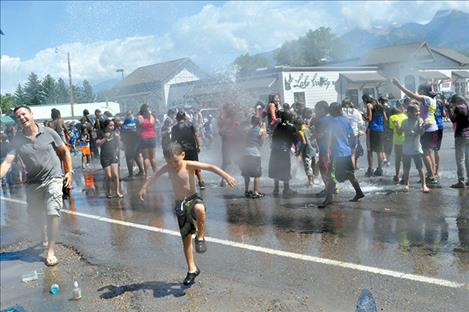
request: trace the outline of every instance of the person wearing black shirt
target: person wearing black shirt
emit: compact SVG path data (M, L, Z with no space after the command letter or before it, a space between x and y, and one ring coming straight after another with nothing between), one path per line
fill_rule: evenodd
M200 153L200 141L195 128L192 123L186 120L186 116L183 111L179 111L176 116L177 124L172 127L171 132L171 141L179 143L182 147L184 151L185 155L184 160L199 161L198 156L199 151ZM199 187L201 190L205 189L205 184L203 180L202 175L200 170L196 170L195 173L198 179L199 183Z

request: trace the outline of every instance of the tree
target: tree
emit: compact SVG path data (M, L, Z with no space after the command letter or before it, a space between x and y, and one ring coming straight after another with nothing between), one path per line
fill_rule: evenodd
M268 67L269 65L267 58L261 55L256 55L252 56L247 53L237 57L233 63L236 66L237 70L237 74L241 74L246 73L246 72L255 70L258 68Z
M25 104L26 100L26 95L22 86L20 85L22 84L18 84L17 88L14 94L15 95L15 99L16 103L21 104Z
M38 105L42 103L43 103L44 97L43 93L42 92L41 83L37 75L33 72L32 71L28 78L28 80L26 84L24 89L25 95L25 104L28 105Z
M80 86L74 85L73 84L73 88L74 102L77 103L83 103L85 102L84 98L84 94L83 90Z
M288 41L283 44L279 49L274 52L274 59L276 60L277 64L281 65L300 66L305 65L306 62L303 56L299 41Z
M275 53L274 56L278 64L281 64L293 66L312 66L320 64L325 60L329 61L342 58L342 51L340 39L333 33L332 33L330 28L321 27L313 31L309 30L306 34L297 40L285 42Z
M60 103L65 103L70 102L69 87L68 89L63 79L61 78L59 78L56 84L56 90L57 102Z
M55 80L48 74L44 78L41 84L43 96L44 96L44 103L49 104L56 104L57 102L57 88Z
M83 96L83 101L86 103L93 102L94 100L93 88L92 87L90 83L86 80L85 81L84 79L82 88Z
M1 112L3 113L7 113L11 112L16 105L16 96L9 93L4 94L6 95L0 95L0 102Z

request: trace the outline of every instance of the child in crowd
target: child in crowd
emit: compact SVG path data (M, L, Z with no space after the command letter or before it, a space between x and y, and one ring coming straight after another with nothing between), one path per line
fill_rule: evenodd
M169 149L169 148L171 144L171 135L172 121L170 118L166 118L161 129L161 144L163 152L164 157L165 159L170 156Z
M320 101L316 103L315 108L316 118L312 122L314 131L314 135L316 139L319 152L319 161L318 159L320 173L325 186L327 186L330 179L333 179L332 171L332 167L330 161L330 150L326 143L326 135L329 124L332 118L328 115L329 109L329 104L325 101ZM320 192L316 194L316 197L326 197L327 190L326 188Z
M426 184L425 177L423 170L423 162L422 158L423 152L420 140L420 138L425 132L425 125L423 120L419 117L420 113L419 103L416 101L412 101L407 110L408 119L403 120L400 128L397 121L394 122L394 127L398 129L397 133L400 135L404 134L405 138L403 145L403 163L404 171L403 178L405 186L403 191L407 192L410 190L409 181L409 175L411 163L411 160L413 160L417 169L419 174L423 192L428 194L429 190Z
M79 134L77 129L75 125L72 125L72 126L69 132L69 142L71 151L75 156L77 153L76 144L78 137Z
M269 162L269 177L274 179L274 185L273 196L279 196L279 181L283 181L284 188L283 191L283 196L288 197L298 194L290 188L291 170L291 151L292 145L298 145L298 133L296 127L291 123L292 117L292 113L283 110L280 114L280 123L273 129L272 137L271 152Z
M419 85L417 93L412 92L402 85L396 78L392 78L392 83L398 87L403 92L412 99L416 100L419 105L419 111L421 111L421 117L424 121L425 128L421 139L421 143L424 156L423 159L427 172L427 183L434 186L439 184L438 176L435 175L435 162L434 155L431 153L437 148L438 140L438 126L435 118L435 114L437 107L436 100L432 97L434 96L432 86L427 83Z
M196 170L206 170L214 172L223 178L229 186L235 187L235 179L215 165L193 161L188 161L184 160L185 154L180 144L174 142L170 145L169 152L169 156L166 160L166 164L149 178L143 185L139 192L139 197L142 201L150 184L157 180L163 173L168 173L175 195L175 210L177 217L183 244L184 252L188 268L188 272L186 277L183 282L184 285L190 285L194 283L195 279L200 273L194 261L192 241L192 234L196 234L195 241L195 248L197 253L203 253L206 251L205 234L205 207L202 199L197 193L194 176Z
M405 138L404 133L398 134L398 130L402 125L403 121L408 118L404 111L403 102L402 104L399 100L396 105L396 114L390 116L389 122L389 126L393 133L393 140L395 155L395 175L392 180L396 183L400 183L399 182L400 165L402 160L402 151L403 145Z
M435 120L437 124L438 130L438 137L436 145L434 149L435 171L435 175L440 178L440 154L439 152L441 148L442 138L443 140L444 123L443 121L446 116L445 103L447 100L443 97L445 96L440 96L437 100L437 107L435 111Z
M366 119L369 123L367 133L368 141L367 139L368 147L367 155L368 165L368 169L365 175L366 177L379 176L383 176L383 171L382 166L385 158L384 147L384 125L387 121L387 116L384 110L384 106L368 95L364 94L362 98L366 104L367 110ZM374 172L372 171L373 157L373 152L377 153L378 166Z
M332 118L329 122L326 132L326 145L330 148L331 152L333 166L335 169L335 177L338 182L344 182L345 180L349 180L353 187L356 193L353 199L349 200L352 202L356 202L365 196L361 189L358 181L354 173L354 165L352 159L352 151L351 146L354 146L355 136L350 122L347 118L343 116L341 105L335 102L330 104L329 111ZM326 187L327 192L325 201L318 208L323 208L332 203L332 199L336 186L336 181L332 179L328 179L328 183Z
M251 127L248 131L244 153L240 167L245 183L245 197L249 197L255 199L261 198L265 195L260 192L260 176L262 175L261 162L261 156L260 149L265 139L266 131L262 126L262 120L257 116L255 115L251 117ZM254 177L254 191L249 191L250 177Z
M85 165L84 161L86 157L86 165L89 166L90 164L90 159L91 155L90 146L91 137L88 132L87 128L83 128L81 131L80 136L78 140L78 143L80 147L82 155L81 162L82 164L82 168L85 168Z
M313 169L315 165L315 154L316 152L313 146L313 136L312 131L309 125L303 119L299 118L298 120L299 128L299 136L301 144L298 153L301 157L303 162L305 172L307 176L308 180L308 185L312 187L314 184L314 174Z

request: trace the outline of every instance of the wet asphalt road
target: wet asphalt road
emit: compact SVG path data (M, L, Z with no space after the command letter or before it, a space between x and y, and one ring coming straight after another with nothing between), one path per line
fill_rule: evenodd
M143 180L123 181L124 199L106 199L103 190L103 174L98 164L92 174L97 191L96 196L82 192L85 182L84 171L77 168L72 201L66 204L65 210L85 215L63 214L58 255L60 262L55 268L44 267L40 239L29 234L31 227L27 223L24 192L21 186L3 189L1 207L1 310L18 303L28 311L341 311L353 311L361 288L368 288L374 296L380 311L465 311L469 304L469 191L448 188L456 179L452 133L447 130L442 151L442 187L425 194L420 191L415 170L411 170L413 185L411 193L405 193L392 183L393 167L385 168L385 176L380 178L364 178L364 169L357 172L367 197L359 203L347 202L354 194L348 183L342 183L334 205L323 210L315 208L320 201L312 196L323 187L307 188L301 166L291 184L300 194L294 198L271 197L273 182L267 178L262 178L262 189L268 196L259 200L245 199L242 178L237 176L238 186L232 190L218 186L219 179L210 173L206 174L207 190L202 193L207 209L208 252L196 257L196 262L202 272L192 287L184 288L180 284L186 272L181 240L176 234L177 224L172 212L173 200L167 177L153 185L144 203L135 198ZM36 269L45 273L36 281L21 284L21 274ZM79 281L84 297L78 302L69 300L74 279ZM57 296L48 295L48 289L55 281L63 288ZM200 160L205 160L218 152L214 149L203 153ZM111 220L123 220L128 224L114 224ZM163 233L152 231L156 228L171 230ZM237 168L230 168L234 175L239 175ZM79 159L75 157L75 168L79 166ZM366 167L363 157L359 166ZM124 167L121 175L127 175Z

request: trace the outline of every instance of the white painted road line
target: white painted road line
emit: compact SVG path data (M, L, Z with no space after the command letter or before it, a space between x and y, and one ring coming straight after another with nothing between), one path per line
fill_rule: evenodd
M241 243L210 237L205 237L206 241L237 248L268 254L316 263L328 265L370 273L402 279L452 288L464 288L469 289L469 285L462 283L441 279L412 274L362 265L340 261L301 254L272 249L248 244ZM89 214L62 209L63 213L74 215L103 222L121 225L144 230L180 237L179 231L170 230L162 228L113 219ZM26 202L21 200L6 198L2 196L1 199L4 201L22 204L26 204Z

